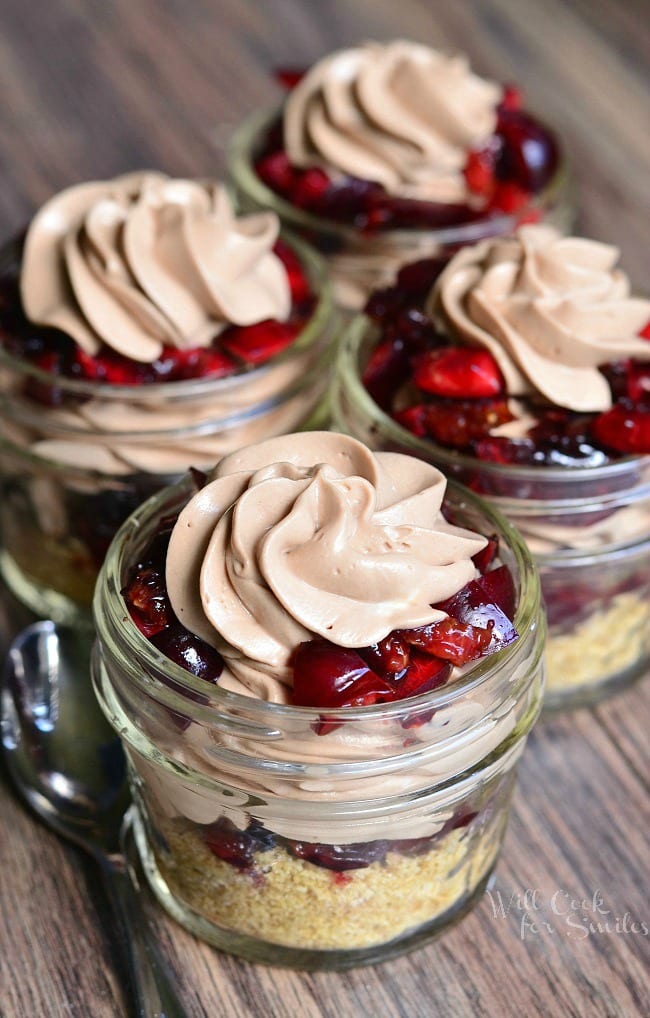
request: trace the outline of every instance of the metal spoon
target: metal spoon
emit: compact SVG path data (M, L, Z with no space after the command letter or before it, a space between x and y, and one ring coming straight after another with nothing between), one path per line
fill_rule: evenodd
M5 662L2 687L2 743L8 770L18 789L40 818L55 832L90 853L100 867L119 930L119 943L129 975L137 1018L181 1018L184 1014L155 944L129 872L120 834L129 801L124 754L118 739L99 709L88 675L93 632L55 625L52 621L41 621L27 627L12 642Z

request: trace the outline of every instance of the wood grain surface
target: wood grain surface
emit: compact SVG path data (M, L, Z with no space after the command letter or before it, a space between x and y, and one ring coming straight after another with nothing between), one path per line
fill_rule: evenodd
M649 289L650 157L649 104L650 12L644 0L457 0L84 0L0 0L0 229L6 235L24 223L39 203L65 185L143 166L158 166L173 174L212 175L221 171L227 135L244 115L279 95L269 76L274 65L303 65L342 43L401 35L468 52L478 72L524 84L530 103L563 131L581 191L581 230L620 245L632 279ZM162 945L176 974L188 1014L197 1018L348 1018L366 1013L382 1018L463 1018L467 1016L648 1016L650 1012L648 926L648 683L590 711L576 712L538 726L525 753L506 843L493 888L472 915L439 941L408 957L349 973L307 975L245 964L202 945L152 906ZM4 1018L118 1018L127 1012L110 937L104 930L108 911L91 864L35 822L15 797L3 773L0 785L0 1015Z

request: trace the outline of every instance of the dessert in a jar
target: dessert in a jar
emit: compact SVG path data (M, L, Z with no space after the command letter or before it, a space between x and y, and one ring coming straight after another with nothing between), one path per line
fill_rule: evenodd
M152 887L167 910L192 931L223 949L256 960L312 968L336 968L375 961L421 944L467 911L481 894L499 854L518 759L542 701L544 626L537 573L515 529L473 494L450 484L435 467L409 456L373 452L353 438L327 432L307 432L262 442L224 458L207 479L192 478L155 496L125 523L110 548L98 581L94 605L98 639L93 677L102 708L125 742L134 791L136 840Z
M556 134L524 107L520 90L476 76L463 55L449 55L410 40L396 40L387 43L369 42L325 56L303 75L280 74L290 91L280 110L254 114L232 139L230 173L244 208L274 208L286 224L309 240L327 257L336 297L344 308L361 309L370 291L386 283L400 264L427 256L446 260L461 246L492 235L511 233L518 223L545 219L566 230L571 224L573 211L566 161Z
M650 661L650 300L631 295L628 277L617 265L618 253L612 246L584 238L561 237L551 228L539 225L522 227L515 237L488 240L459 252L442 273L432 260L404 266L394 286L375 293L344 340L333 399L335 424L379 448L408 451L436 464L485 496L519 527L540 569L549 623L547 705L587 704L644 673Z
M154 171L73 186L52 198L33 218L25 235L6 246L0 260L0 506L2 533L1 570L13 591L38 612L59 618L89 610L96 573L112 537L127 515L151 493L193 468L211 467L222 455L256 439L298 430L315 422L327 383L336 318L320 258L300 241L279 236L279 220L273 212L237 217L224 186L210 182L172 179Z

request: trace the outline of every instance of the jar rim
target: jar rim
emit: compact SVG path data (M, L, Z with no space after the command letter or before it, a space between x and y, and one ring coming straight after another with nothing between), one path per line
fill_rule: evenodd
M262 207L275 210L282 220L288 222L297 230L328 232L346 242L364 240L364 234L352 226L298 208L268 187L254 171L252 154L257 136L281 113L281 104L252 113L234 132L228 150L228 169L236 187ZM537 209L543 210L553 205L566 188L571 178L569 162L562 144L559 165L552 179L525 209L511 214L506 213L472 223L435 229L419 228L383 230L371 235L371 239L388 238L398 244L407 244L413 237L430 239L432 245L466 245L496 234L507 234L515 229L522 214Z
M593 482L634 473L635 484L629 489L620 489L611 493L612 499L639 500L650 496L650 478L639 486L636 473L640 467L650 469L650 455L630 455L597 467L566 467L539 465L501 464L483 460L420 438L409 431L387 414L372 398L362 382L359 367L359 356L362 343L377 326L366 314L358 313L351 320L342 334L338 356L332 398L336 402L338 387L342 385L361 406L371 419L376 422L383 432L410 451L421 454L425 459L435 453L435 461L443 464L447 468L474 470L479 469L489 476L529 483L540 481L559 483L582 481ZM556 504L559 512L593 506L594 496L568 499L521 499L509 496L489 494L490 501L504 511L513 506L520 512L533 514ZM606 502L607 496L598 496Z
M199 720L210 721L223 716L224 710L241 711L261 723L277 724L290 719L317 722L325 712L320 709L281 704L246 696L211 685L188 672L157 649L139 630L128 613L121 592L123 585L122 574L138 534L147 521L160 516L174 499L178 510L197 490L190 476L186 476L179 481L157 492L135 510L121 526L110 546L100 571L93 600L93 615L100 644L110 642L113 633L119 632L124 645L131 678L142 685L144 671L132 664L142 658L157 671L163 671L175 685L201 695L208 704L192 702L192 714ZM450 685L405 700L362 707L326 708L327 718L335 722L381 721L393 719L407 712L445 707L483 686L504 670L504 665L516 659L529 634L544 627L539 576L531 555L517 529L494 507L452 479L448 479L448 493L461 509L464 503L479 512L507 545L516 563L519 581L519 594L514 624L520 638L489 657L480 660ZM154 698L172 708L187 713L187 699L158 680ZM147 692L151 695L151 674L147 678Z

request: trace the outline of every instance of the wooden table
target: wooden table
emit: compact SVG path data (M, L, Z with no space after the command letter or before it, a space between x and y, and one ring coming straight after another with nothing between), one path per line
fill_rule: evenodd
M266 0L262 3L227 0L1 0L0 19L0 224L5 234L17 229L49 194L77 180L103 178L131 168L156 165L176 175L212 175L223 166L223 147L233 125L274 93L269 71L276 65L304 64L344 42L401 35L467 51L479 72L525 84L530 101L564 132L582 193L581 230L620 245L631 276L648 290L650 199L650 133L648 127L650 20L644 0L466 0L462 4L430 0ZM525 755L506 845L491 894L448 936L409 957L350 973L306 975L252 966L216 953L158 914L161 941L177 977L189 1015L234 1018L350 1018L364 1012L383 1018L439 1016L628 1016L649 1014L648 967L650 938L638 932L640 923L650 924L647 884L648 687L638 686L592 712L580 711L539 726ZM0 787L0 1014L8 1018L118 1017L126 1012L120 976L98 917L107 911L92 866L30 818L4 781Z

